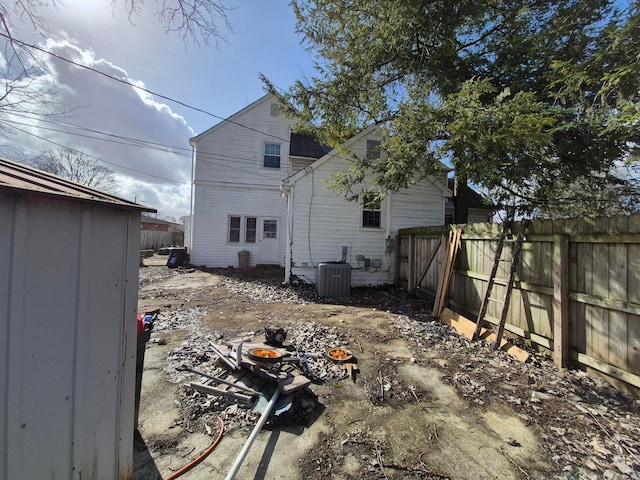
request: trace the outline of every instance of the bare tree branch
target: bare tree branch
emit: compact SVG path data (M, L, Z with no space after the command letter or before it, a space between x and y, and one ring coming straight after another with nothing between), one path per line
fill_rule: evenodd
M220 41L226 41L217 22L223 22L225 30L232 31L229 15L234 9L225 5L218 0L162 0L158 1L159 8L157 14L167 33L172 32L178 33L185 43L202 44L209 45L212 41L217 46ZM141 10L144 0L111 0L115 9L121 1L131 20L141 14Z
M117 193L117 184L114 178L114 172L110 169L84 154L75 150L67 148L62 148L57 150L50 150L45 152L35 159L30 162L34 167L88 187L110 193Z
M38 53L37 48L29 48L15 36L17 21L29 25L35 33L44 36L49 33L46 11L52 9L61 9L70 8L61 0L0 0L0 114L36 113L40 115L57 116L67 113L71 108L56 101L56 90L46 63ZM233 9L224 5L220 0L156 0L158 18L168 32L176 32L181 36L184 42L198 45L213 42L217 46L220 41L225 41L221 31L225 29L231 31L228 15ZM143 13L144 0L110 0L114 8L124 8L128 14L130 21ZM225 27L219 28L220 21Z

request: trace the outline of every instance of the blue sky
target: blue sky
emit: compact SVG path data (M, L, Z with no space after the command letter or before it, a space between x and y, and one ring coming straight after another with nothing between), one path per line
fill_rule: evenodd
M42 57L51 72L38 81L55 82L57 98L74 107L73 111L54 125L34 118L7 119L12 126L1 131L2 142L28 157L63 144L103 160L116 172L121 196L157 208L161 217L179 217L189 213L189 186L191 167L188 139L220 122L215 116L226 118L262 96L265 90L257 75L262 72L279 87L286 89L296 80L312 73L312 59L300 44L300 39L295 32L295 17L287 0L240 0L226 3L235 8L229 15L232 33L219 24L226 40L217 46L198 46L186 43L175 33L166 34L153 12L156 2L146 2L142 13L130 20L119 1L112 7L110 0L67 0L59 8L39 11L48 23L49 34L36 37L28 26L18 30L17 38L29 42L36 42L44 49L210 113L214 116L192 110L47 56ZM113 143L113 136L123 136L180 147L176 149L137 148L127 142ZM94 139L99 134L80 136L78 126L110 134L109 141Z

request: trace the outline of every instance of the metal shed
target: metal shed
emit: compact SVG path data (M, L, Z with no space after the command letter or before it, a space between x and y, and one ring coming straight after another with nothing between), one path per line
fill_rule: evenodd
M76 184L18 163L0 159L0 244L2 251L0 272L0 479L132 479L136 351L136 325L141 212L154 210Z

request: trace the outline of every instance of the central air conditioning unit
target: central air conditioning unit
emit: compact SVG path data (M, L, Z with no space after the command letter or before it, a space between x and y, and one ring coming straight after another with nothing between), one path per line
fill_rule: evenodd
M350 296L351 288L351 265L347 263L333 262L318 263L316 284L318 297L346 297Z

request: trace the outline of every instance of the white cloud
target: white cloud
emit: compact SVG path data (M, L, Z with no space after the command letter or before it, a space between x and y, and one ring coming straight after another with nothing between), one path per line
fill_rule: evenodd
M107 0L65 0L56 9L43 4L39 12L46 20L49 34L35 31L29 22L22 24L16 19L15 38L49 48L59 54L108 74L181 101L184 105L173 103L94 73L46 57L45 61L51 68L51 77L41 72L35 81L45 86L53 79L57 86L56 99L72 103L77 108L64 120L87 128L181 147L171 153L96 140L48 130L44 128L66 129L40 121L32 133L91 154L113 163L110 167L118 172L122 196L132 200L136 197L160 211L160 215L178 217L189 213L190 148L188 139L218 123L219 119L233 114L265 94L257 73L263 72L278 86L286 88L310 65L310 56L299 44L300 38L295 33L295 17L288 2L266 2L262 0L243 0L231 14L230 19L234 33L223 31L229 41L218 48L185 44L176 32L167 33L155 14L157 2L143 2L143 12L130 18L120 0L114 3ZM34 155L57 146L30 137L13 135L10 143L0 139L6 146L1 152ZM34 122L25 118L13 118L20 122Z
M41 138L16 132L8 139L10 144L28 156L63 145L83 152L99 159L116 172L120 189L117 195L131 200L135 198L146 205L156 208L161 216L179 217L189 213L191 161L189 138L195 134L188 126L184 118L172 111L170 106L153 98L149 93L107 77L114 77L144 89L144 82L129 77L125 70L106 59L97 57L94 52L68 39L48 39L42 48L59 56L103 73L103 75L45 54L41 58L51 73L40 75L33 84L55 83L57 100L74 109L54 123L46 119L15 117L8 119L15 122L30 123L31 127L19 126ZM69 127L69 123L82 128ZM101 132L108 135L100 135L94 132Z

